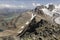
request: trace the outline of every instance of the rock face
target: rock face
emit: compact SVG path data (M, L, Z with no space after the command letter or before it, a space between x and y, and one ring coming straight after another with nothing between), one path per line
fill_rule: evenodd
M60 25L59 22L60 24L59 18L60 20L60 14L55 11L56 12L53 12L49 9L44 7L42 8L37 7L34 12L36 13L33 13L37 15L36 16L35 18L29 26L30 27L22 37L21 39L26 40L59 40L60 38L60 33L59 35L60 31L59 33L60 29ZM53 9L52 8L52 10L53 10ZM54 10L55 10L55 9L54 8Z
M22 13L22 14L15 17L12 17L14 18L9 21L4 21L3 19L0 23L1 24L3 25L0 25L1 26L2 26L0 29L3 29L5 30L1 30L0 35L1 38L2 36L3 40L58 40L60 37L60 33L59 35L60 31L60 26L59 28L60 24L60 15L58 11L55 10L57 10L54 5L49 5L48 9L46 6L42 5L41 6L37 6L33 11L29 11ZM19 35L20 37L21 38L18 37ZM4 27L5 28L3 28L3 27ZM3 36L3 34L4 34L4 35ZM24 34L24 35L23 36L23 34ZM17 36L17 37L16 38L16 36Z
M56 7L52 4L50 4L48 8L50 11L54 10L55 8Z

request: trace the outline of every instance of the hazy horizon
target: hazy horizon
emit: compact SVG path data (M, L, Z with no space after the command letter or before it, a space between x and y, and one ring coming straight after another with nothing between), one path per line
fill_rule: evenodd
M45 5L49 3L58 4L60 4L60 0L0 0L0 7L9 7L18 8L16 7L21 8L33 8L38 5L42 5L41 4Z

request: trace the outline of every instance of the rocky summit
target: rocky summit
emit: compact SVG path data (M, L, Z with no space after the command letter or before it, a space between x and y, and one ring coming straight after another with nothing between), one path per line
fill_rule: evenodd
M49 6L48 4L48 8L46 5L42 5L38 6L34 9L26 11L18 15L16 14L9 17L4 16L3 19L1 17L0 22L0 39L3 40L60 40L60 8L55 6L56 5L51 4Z

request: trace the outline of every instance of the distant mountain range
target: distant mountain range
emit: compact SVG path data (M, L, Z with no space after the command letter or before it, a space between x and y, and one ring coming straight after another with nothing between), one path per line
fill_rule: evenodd
M7 8L3 8L1 9L0 10L0 15L7 16L14 15L18 14L17 15L22 13L23 12L24 12L29 9L17 9Z

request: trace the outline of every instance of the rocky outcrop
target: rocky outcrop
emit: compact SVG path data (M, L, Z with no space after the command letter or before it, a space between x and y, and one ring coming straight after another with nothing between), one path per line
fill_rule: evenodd
M50 10L51 11L55 9L55 5L51 4L48 6L49 11Z

